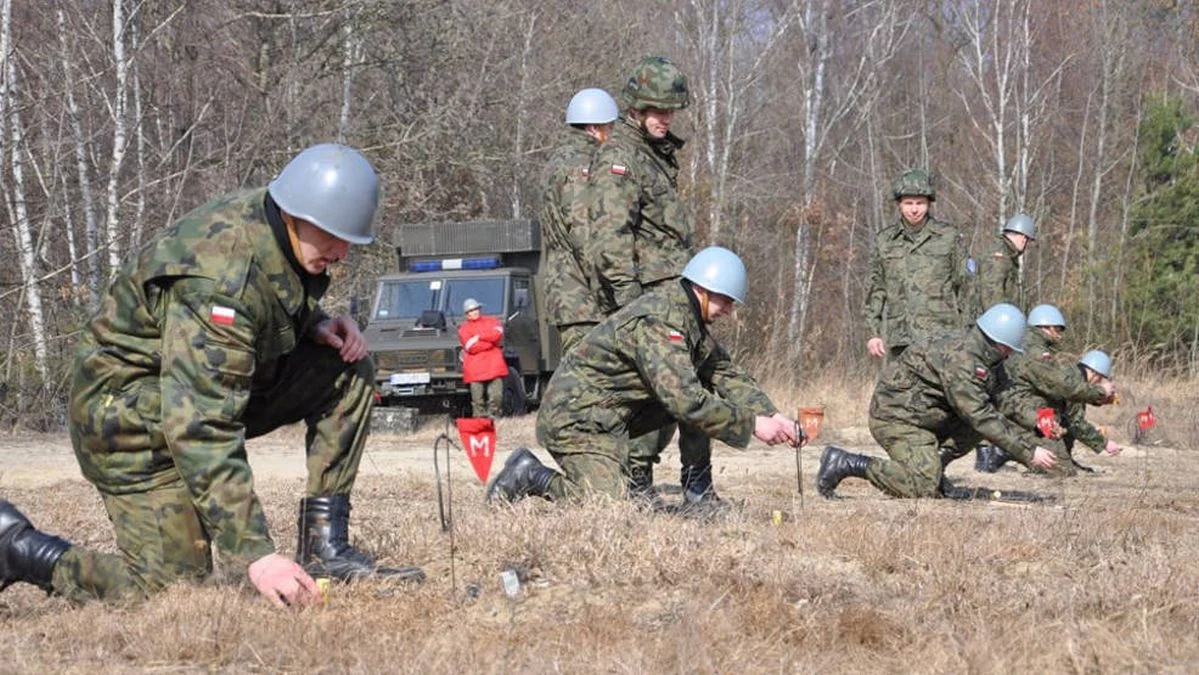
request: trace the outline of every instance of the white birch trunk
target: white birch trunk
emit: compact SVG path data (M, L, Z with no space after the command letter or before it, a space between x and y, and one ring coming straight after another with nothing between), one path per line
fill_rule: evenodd
M79 188L78 205L82 212L84 223L84 241L88 284L93 300L97 300L102 289L102 275L98 253L100 246L100 236L82 125L80 111L75 95L75 75L66 38L68 33L63 8L59 5L56 12L59 37L59 53L63 69L66 111L73 144ZM76 255L72 253L72 260L79 260Z
M122 258L119 215L120 197L118 190L121 170L127 147L127 132L125 111L128 91L128 64L125 53L125 18L123 0L113 0L113 17L112 21L113 35L113 58L115 70L115 89L112 108L113 134L113 143L106 194L107 206L105 228L109 275L114 275L120 267Z
M22 155L23 135L19 104L17 100L18 76L11 38L12 0L3 0L0 31L0 57L4 61L3 76L5 81L0 89L0 99L7 115L8 131L7 135L12 185L10 195L13 234L17 249L25 300L29 318L29 329L34 349L34 365L45 386L48 373L48 349L41 293L38 283L41 276L27 209ZM0 136L4 135L0 128Z

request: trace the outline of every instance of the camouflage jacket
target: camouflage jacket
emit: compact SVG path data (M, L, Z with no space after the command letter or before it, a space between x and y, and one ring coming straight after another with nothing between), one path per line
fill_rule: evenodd
M957 422L964 422L989 441L1005 450L1020 462L1027 464L1037 443L1036 437L1004 417L990 399L996 376L994 371L1005 357L976 327L957 330L950 334L916 343L885 365L870 404L869 414L872 418L908 424L937 433L948 433Z
M1085 404L1097 405L1106 400L1104 390L1098 385L1089 384L1077 364L1063 362L1057 345L1049 340L1040 330L1030 329L1026 336L1025 353L1013 355L1005 362L996 397L1002 413L1026 429L1036 430L1038 409L1053 408L1061 425L1075 438L1095 450L1102 450L1106 442L1099 430L1085 420Z
M543 263L547 317L554 326L599 322L603 317L589 278L589 266L585 264L584 245L587 240L588 215L583 197L592 156L599 145L589 133L571 128L565 141L553 154L542 172L540 218L544 254Z
M215 547L226 556L248 562L274 551L261 504L256 496L244 445L247 427L242 417L252 392L273 377L282 360L324 315L316 303L328 285L328 275L301 274L285 235L270 225L265 189L232 193L190 212L159 235L121 270L86 330L77 353L70 407L72 437L84 475L108 493L142 492L182 478ZM275 220L278 208L268 202Z
M1019 279L1019 253L1008 237L1001 234L997 237L988 253L978 260L978 270L974 282L977 288L977 309L979 314L997 303L1008 303L1022 308L1022 297Z
M910 345L930 337L936 337L969 325L974 319L972 302L968 298L968 254L960 234L951 225L929 217L918 230L909 229L902 220L878 232L868 270L868 281L864 313L871 337L884 337L888 348Z
M594 271L592 276L602 309L608 314L626 305L642 293L642 286L678 277L692 254L693 234L691 221L677 195L678 162L675 154L684 142L671 134L664 139L651 139L627 119L617 123L611 138L597 151L591 165L587 188L590 225L587 255Z
M589 450L601 438L635 436L661 427L669 418L690 423L731 446L742 448L750 441L756 415L771 415L778 411L751 376L735 364L708 333L688 282L678 281L644 295L597 325L563 360L548 385L538 413L538 436L553 453ZM587 446L579 448L566 447L576 443Z

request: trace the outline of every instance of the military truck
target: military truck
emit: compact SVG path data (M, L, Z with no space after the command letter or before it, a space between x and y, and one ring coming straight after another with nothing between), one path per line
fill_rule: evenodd
M463 319L463 301L471 297L482 303L484 313L500 318L505 327L503 350L509 369L504 385L503 413L510 415L522 414L537 404L545 385L558 363L561 350L558 331L546 321L540 276L540 231L536 219L409 224L401 226L396 247L400 272L379 277L371 312L364 333L377 367L377 406L401 406L425 413L448 412L457 416L469 415L469 390L462 380L462 350L456 331Z

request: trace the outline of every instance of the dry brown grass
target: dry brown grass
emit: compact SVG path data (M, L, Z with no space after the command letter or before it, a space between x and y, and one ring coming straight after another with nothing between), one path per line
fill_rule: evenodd
M743 453L718 447L718 486L741 506L728 520L707 523L600 501L571 507L532 501L497 510L482 505L482 490L460 457L454 463L454 553L439 526L431 471L362 476L356 491L353 534L363 546L425 565L431 579L418 589L371 583L335 587L326 606L295 612L276 612L246 590L220 585L173 588L141 605L74 608L22 585L0 595L0 672L169 670L413 672L1186 672L1199 667L1199 471L1192 451L1140 446L1115 459L1079 455L1104 473L1062 482L1031 478L1011 469L992 477L973 473L966 459L949 469L959 483L1039 492L1056 498L1051 504L1024 506L972 502L891 500L852 479L842 486L843 501L816 498L811 482L819 448L804 451L805 500L799 501L792 452L755 446ZM82 482L65 481L51 489L3 488L39 525L79 543L113 550L110 530L97 496ZM821 400L831 410L825 436L874 453L861 430L868 387L841 388L830 382L779 399L788 408ZM1167 436L1188 413L1195 387L1170 386L1127 395L1121 409L1092 412L1117 428L1134 407L1159 400ZM259 485L278 543L294 551L294 504L301 480L264 478ZM510 564L528 573L521 597L509 599L500 588L499 572ZM506 449L531 440L532 424L527 420L504 421L500 430ZM413 442L427 448L441 427L427 424ZM666 457L660 481L673 484L678 459ZM771 523L774 510L786 513L780 527ZM480 586L478 598L468 596L468 583Z

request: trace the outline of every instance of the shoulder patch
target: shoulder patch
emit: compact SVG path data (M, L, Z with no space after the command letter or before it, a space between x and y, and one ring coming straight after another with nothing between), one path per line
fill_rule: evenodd
M234 309L219 305L213 305L210 314L210 320L213 324L224 325L233 325L236 317L236 313Z
M1006 254L1002 252L998 251L996 251L993 255L994 257L998 259L1002 259L1006 257Z
M973 275L977 273L977 264L973 257L968 257L966 260L966 269L969 274Z
M623 176L628 174L628 170L627 166L620 164L611 164L611 173L617 175Z
M581 170L581 175L584 179L589 177L589 167L583 167Z
M1040 355L1041 360L1046 361L1053 361L1053 353L1046 351Z
M986 379L989 373L988 368L981 366L976 366L974 372L975 376L981 379Z
M683 334L679 331L671 329L668 333L668 338L670 342L675 343L682 342L684 338Z

